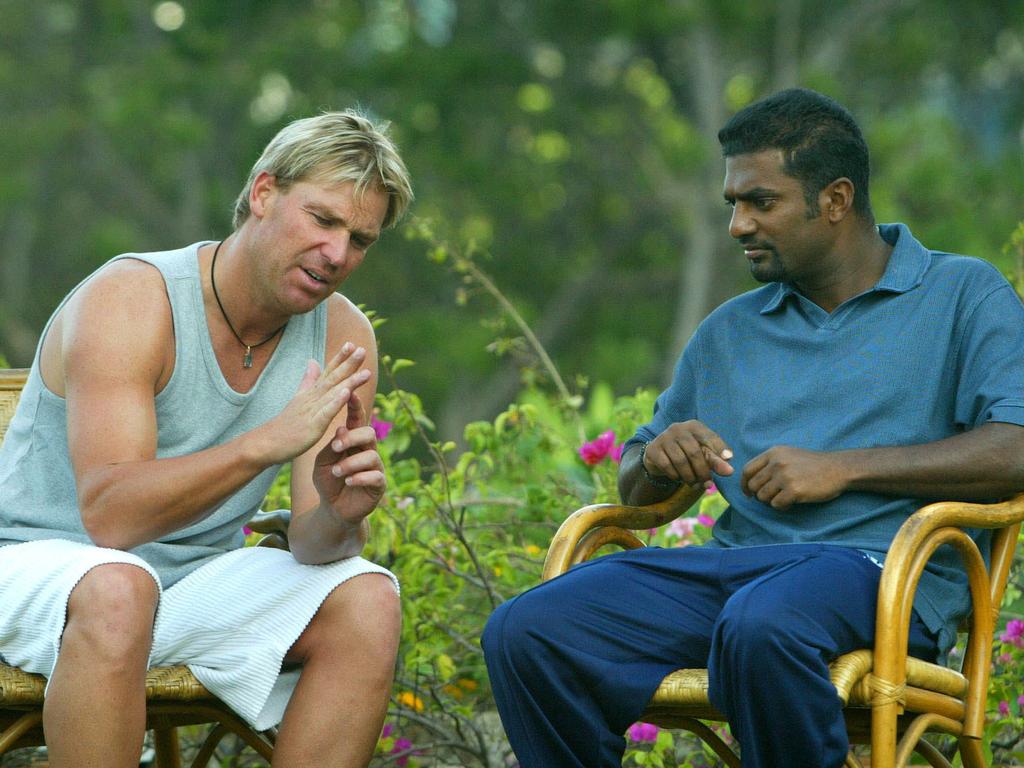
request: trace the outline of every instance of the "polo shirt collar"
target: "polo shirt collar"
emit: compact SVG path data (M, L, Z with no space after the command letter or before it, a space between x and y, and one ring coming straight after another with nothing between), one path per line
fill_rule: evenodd
M896 293L904 293L920 285L931 260L931 254L911 233L908 227L902 223L878 225L879 234L888 243L894 247L883 275L873 288L866 292L881 291ZM791 283L776 283L777 289L761 310L760 314L768 314L779 309L788 297L799 293Z

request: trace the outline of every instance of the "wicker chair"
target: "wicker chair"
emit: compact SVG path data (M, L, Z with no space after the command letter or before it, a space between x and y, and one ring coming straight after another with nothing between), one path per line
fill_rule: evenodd
M902 525L887 556L879 590L875 647L843 655L831 664L831 678L843 703L851 744L869 744L872 768L906 766L915 751L934 767L950 768L951 764L923 735L930 731L953 735L965 768L986 766L982 745L993 633L1024 513L1024 494L1001 503L988 505L951 502L934 503L920 509ZM956 547L964 561L973 603L972 614L961 629L968 634L962 673L908 656L906 651L913 595L922 570L934 551L944 543ZM679 516L700 498L702 492L685 486L664 502L642 507L602 504L577 509L559 528L548 551L542 578L547 580L592 557L608 544L630 550L644 545L631 531L659 527ZM664 678L639 720L694 732L731 768L739 768L740 759L705 721L724 721L725 717L711 706L707 693L707 669L679 669ZM974 542L963 532L962 527L994 529L992 551L988 570ZM845 765L856 768L863 765L851 750Z
M176 730L180 726L208 724L213 725L192 763L193 768L207 765L222 738L231 732L239 737L269 763L273 753L274 731L256 732L206 689L185 666L149 669L146 678L147 728L153 729L157 768L181 768L181 756ZM0 756L15 748L43 745L42 710L45 678L0 663ZM28 370L0 369L0 443L3 438L28 375ZM261 544L284 546L288 520L286 513L263 514L249 526L268 535Z

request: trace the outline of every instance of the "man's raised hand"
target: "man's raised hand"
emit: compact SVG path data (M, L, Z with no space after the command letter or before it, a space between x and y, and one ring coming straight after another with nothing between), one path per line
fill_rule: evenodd
M338 427L332 439L316 456L313 472L313 482L320 496L322 505L331 506L346 522L357 523L372 511L380 500L386 488L383 463L376 449L376 435L366 416L366 411L358 395L353 393L349 399L345 425Z
M732 474L734 470L729 461L732 457L732 451L719 436L700 421L691 420L672 424L648 444L643 457L644 467L649 475L660 476L692 485L706 485L712 481L712 473L725 476Z
M322 371L315 361L310 361L296 394L280 414L265 425L271 444L271 463L281 463L290 460L303 453L323 438L335 417L353 396L354 391L371 379L370 370L361 367L366 358L366 350L347 341L333 358L329 360Z

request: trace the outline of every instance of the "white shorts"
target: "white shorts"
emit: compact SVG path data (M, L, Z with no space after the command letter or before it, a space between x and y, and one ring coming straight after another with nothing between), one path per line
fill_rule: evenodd
M278 724L302 670L281 670L283 659L330 593L349 578L366 573L381 573L391 578L398 591L398 580L389 571L358 556L323 565L301 565L286 551L263 547L252 547L232 551L213 559L161 593L149 666L186 665L203 685L258 731ZM6 663L49 678L56 663L70 594L82 577L94 567L108 563L131 563L151 574L159 588L159 579L148 563L129 553L62 540L44 540L0 547L0 653Z

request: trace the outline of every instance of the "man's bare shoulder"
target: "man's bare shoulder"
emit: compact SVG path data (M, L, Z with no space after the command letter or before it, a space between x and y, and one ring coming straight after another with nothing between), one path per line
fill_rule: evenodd
M71 371L90 372L99 365L152 379L156 384L165 380L173 366L174 335L172 314L164 280L159 270L151 264L135 259L122 259L104 265L75 292L57 314L44 342L41 355L41 370L47 386L57 394L64 395L64 382Z
M334 293L327 300L328 330L328 349L335 349L347 340L362 346L376 348L375 335L371 322L364 312L346 297L338 293Z

